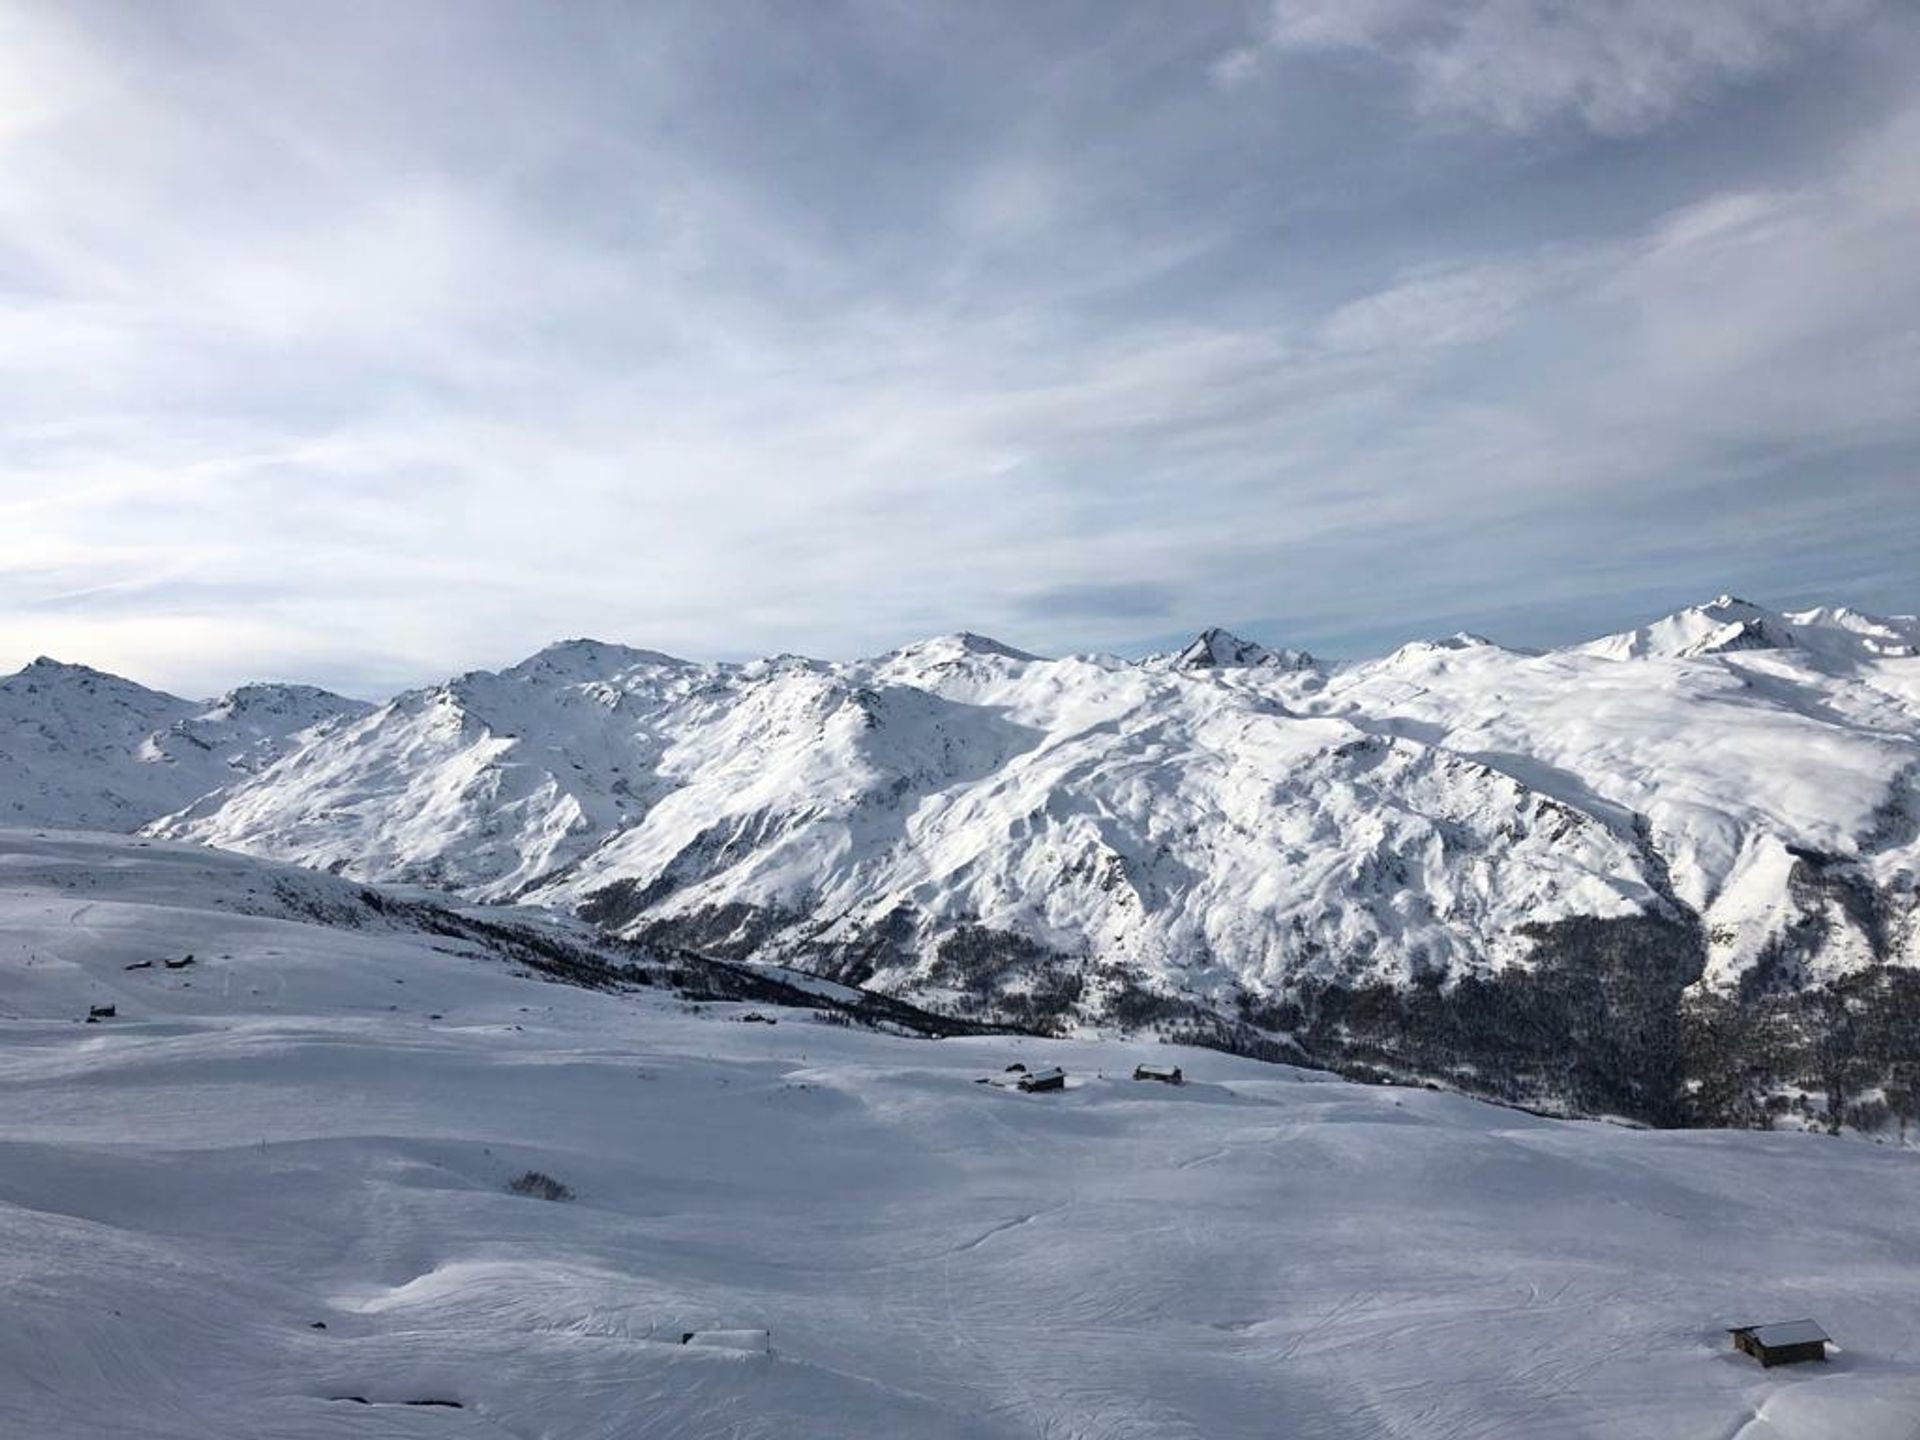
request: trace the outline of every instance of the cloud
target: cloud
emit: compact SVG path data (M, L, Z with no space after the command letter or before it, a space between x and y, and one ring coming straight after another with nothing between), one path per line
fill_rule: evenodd
M1176 596L1173 587L1141 579L1108 582L1096 581L1057 584L1016 596L1012 606L1017 614L1047 621L1063 616L1095 619L1103 623L1166 619L1175 616Z
M1518 134L1569 121L1606 136L1627 136L1653 129L1726 87L1750 80L1789 63L1801 44L1868 14L1872 0L1458 0L1274 0L1261 41L1274 54L1364 53L1404 73L1417 109L1430 117L1471 121ZM1241 47L1221 61L1222 75L1244 82L1259 50Z
M1488 339L1504 330L1551 279L1551 261L1539 260L1527 263L1482 263L1418 274L1344 304L1325 321L1320 332L1325 343L1337 350L1443 348Z
M768 27L716 23L704 9L421 5L389 24L281 7L99 5L35 20L62 66L61 94L0 141L0 665L48 650L200 694L257 673L314 675L363 693L529 652L559 634L595 633L696 656L870 652L942 629L996 630L1037 650L1114 648L1206 623L1288 626L1269 638L1339 651L1509 611L1533 595L1612 624L1608 594L1642 596L1699 562L1765 593L1765 575L1856 546L1862 575L1895 576L1920 541L1897 501L1920 453L1914 283L1914 26L1888 22L1883 75L1837 55L1833 72L1780 82L1853 96L1842 116L1781 106L1768 144L1705 104L1692 152L1576 138L1542 174L1475 134L1408 122L1393 101L1428 47L1463 45L1482 10L1537 48L1533 7L1292 6L1255 58L1291 79L1222 96L1206 66L1246 40L1236 13L1141 6L1095 24L964 7L859 6ZM1761 49L1676 41L1705 96L1739 67L1698 56L1785 55L1792 26L1768 20ZM1615 40L1657 49L1647 19Z

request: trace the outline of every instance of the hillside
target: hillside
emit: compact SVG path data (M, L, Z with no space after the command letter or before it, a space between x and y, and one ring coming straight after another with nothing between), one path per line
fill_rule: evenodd
M245 685L213 701L191 702L99 671L43 657L0 682L0 823L75 828L130 829L264 769L294 746L295 737L339 717L366 712L368 705L304 685Z
M1920 1246L1912 1153L1801 1134L1667 1133L1538 1118L1419 1088L1370 1087L1206 1051L1106 1039L900 1038L765 1005L690 1005L658 985L607 991L551 982L489 939L441 934L415 898L163 841L0 833L0 1194L0 1433L53 1440L366 1437L936 1440L1468 1437L1598 1440L1740 1435L1746 1440L1906 1440L1920 1404ZM1728 1348L1724 1324L1814 1314L1839 1342L1830 1364L1766 1371ZM1033 1096L973 1082L1015 1062L1065 1066L1070 1088ZM1179 1089L1124 1078L1143 1057L1185 1067ZM513 1188L530 1171L567 1188L558 1202Z
M1915 875L1920 863L1920 622L1830 609L1785 614L1725 596L1620 636L1540 654L1464 635L1341 666L1208 631L1183 651L1132 662L1102 655L1043 659L973 634L939 637L869 660L837 664L792 657L720 666L590 641L568 641L501 672L473 672L311 731L274 760L154 823L153 832L338 872L550 907L653 945L805 970L964 1016L1046 1028L1088 1023L1152 1029L1256 1053L1431 1077L1512 1099L1674 1121L1758 1119L1769 1104L1840 1121L1850 1106L1913 1108L1915 1079L1895 1064L1919 1024Z

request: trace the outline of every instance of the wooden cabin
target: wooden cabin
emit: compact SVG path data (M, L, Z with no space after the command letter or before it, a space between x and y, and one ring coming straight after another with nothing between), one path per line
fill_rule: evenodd
M1736 1348L1758 1360L1764 1367L1806 1361L1823 1361L1827 1358L1825 1348L1830 1339L1816 1322L1808 1319L1787 1322L1731 1327L1729 1333Z
M1023 1092L1064 1090L1066 1074L1060 1067L1050 1067L1045 1069L1030 1072L1020 1076L1017 1082L1017 1088Z
M1132 1076L1135 1081L1155 1081L1175 1085L1184 1084L1183 1070L1176 1066L1151 1064L1141 1064L1136 1066Z
M721 1349L752 1353L771 1354L771 1342L770 1329L714 1329L710 1330L682 1332L679 1343L684 1346Z

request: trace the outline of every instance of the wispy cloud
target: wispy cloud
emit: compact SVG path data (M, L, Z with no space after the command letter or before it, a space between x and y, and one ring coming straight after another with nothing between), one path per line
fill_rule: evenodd
M1851 11L1701 4L1677 39L1650 7L1618 6L1560 36L1545 5L1285 7L1260 34L1232 94L1208 70L1247 38L1242 8L855 6L723 24L704 8L420 5L395 10L193 5L0 10L53 77L0 116L0 660L53 651L199 692L259 673L315 673L362 691L521 654L558 635L594 632L690 654L860 651L963 625L1043 648L1118 647L1189 624L1272 622L1274 639L1347 649L1541 593L1608 624L1610 599L1699 573L1706 588L1792 579L1787 530L1862 550L1862 574L1890 575L1920 547L1920 522L1898 504L1920 452L1920 297L1912 271L1916 23L1882 18L1876 69L1850 52L1797 79L1795 46ZM1850 102L1756 146L1713 97L1761 72ZM1406 118L1443 56L1480 88L1418 105L1492 123L1466 134ZM1580 73L1527 98L1506 75L1560 46ZM1559 119L1575 134L1547 165L1502 136ZM1646 132L1653 116L1689 136L1685 155Z
M1228 86L1243 84L1258 70L1264 53L1303 55L1356 51L1404 72L1417 109L1430 116L1471 120L1519 133L1560 121L1572 121L1603 135L1622 136L1648 131L1726 87L1764 74L1790 61L1800 45L1868 13L1872 0L1465 0L1274 0L1260 35L1223 55L1214 72Z

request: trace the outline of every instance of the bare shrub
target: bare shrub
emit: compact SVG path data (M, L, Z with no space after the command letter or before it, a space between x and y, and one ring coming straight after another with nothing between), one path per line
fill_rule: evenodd
M550 1201L567 1201L574 1198L574 1193L568 1186L543 1172L535 1170L528 1170L509 1182L506 1188L510 1193Z

